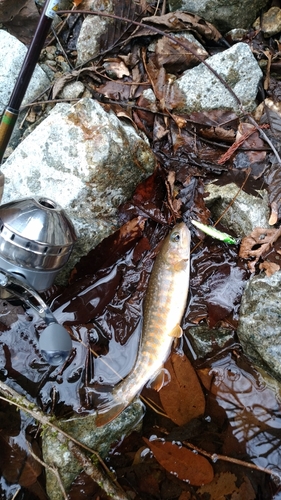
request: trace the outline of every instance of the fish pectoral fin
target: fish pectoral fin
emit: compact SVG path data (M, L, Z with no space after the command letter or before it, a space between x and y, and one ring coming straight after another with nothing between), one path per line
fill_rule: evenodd
M177 338L179 338L183 335L183 331L180 325L178 323L169 334L169 336Z
M156 373L156 374L147 385L147 387L151 388L159 392L162 388L163 387L169 383L171 378L170 374L168 370L164 368L161 368L159 372Z
M123 403L118 403L110 402L109 404L105 404L98 408L97 411L95 422L96 427L101 427L112 421L117 417L125 410L128 405L127 401Z

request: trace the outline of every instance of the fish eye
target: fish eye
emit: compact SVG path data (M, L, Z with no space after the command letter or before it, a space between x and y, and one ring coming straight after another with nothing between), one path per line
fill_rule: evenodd
M171 234L171 239L173 242L177 242L180 241L180 234L177 232Z

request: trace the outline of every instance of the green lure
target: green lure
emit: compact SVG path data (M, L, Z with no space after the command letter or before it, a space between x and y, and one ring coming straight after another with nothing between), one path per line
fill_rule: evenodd
M237 244L237 240L226 233L222 232L211 226L208 226L201 223L195 220L191 220L192 224L205 233L214 238L229 244Z

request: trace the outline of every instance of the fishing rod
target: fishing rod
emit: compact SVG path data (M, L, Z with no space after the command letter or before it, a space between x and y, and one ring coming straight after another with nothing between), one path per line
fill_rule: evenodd
M8 104L4 111L0 125L0 163L3 161L4 154L10 139L18 116L20 107L28 86L46 39L56 12L59 7L59 0L47 0L42 11L35 33L25 57L11 96ZM0 202L2 198L4 186L4 176L2 172L0 172Z
M57 366L65 362L69 356L72 349L72 342L68 332L57 320L38 292L43 292L51 286L57 274L67 262L76 239L74 227L64 211L58 204L46 197L41 196L37 199L33 198L13 201L0 206L0 299L7 299L14 297L19 298L27 306L35 310L47 326L41 333L39 337L39 348L43 357L49 364ZM8 104L4 112L0 125L0 163L1 163L16 122L21 104L43 47L54 17L59 5L59 0L47 0L43 9L33 38L24 60ZM0 170L0 201L1 203L4 187L4 175Z

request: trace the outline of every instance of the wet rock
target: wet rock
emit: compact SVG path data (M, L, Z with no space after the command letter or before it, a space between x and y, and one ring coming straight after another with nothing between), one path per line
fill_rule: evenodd
M107 456L112 444L124 438L134 430L139 430L143 414L143 405L138 398L120 415L115 420L103 427L99 428L95 427L95 416L91 415L84 417L80 417L74 418L60 422L62 430L73 437L80 442L97 452L103 458ZM46 463L57 468L61 479L66 492L75 478L81 472L83 467L68 449L66 443L61 443L57 438L55 433L48 429L43 433L42 440L42 446L43 458ZM61 490L53 473L46 469L46 489L49 496L50 500L60 500L63 498Z
M136 185L145 177L152 173L155 160L148 143L140 137L131 125L120 121L112 111L107 112L95 100L85 98L72 105L66 103L57 105L48 116L16 149L1 167L6 179L2 204L19 197L44 196L60 204L67 212L74 224L79 237L70 266L116 228L116 210L119 205L131 196Z
M175 109L182 112L203 111L218 109L229 110L233 110L239 114L241 111L238 103L226 88L210 70L202 63L201 64L184 72L182 76L174 83L175 89L179 89L183 97L183 101ZM255 101L262 72L249 47L243 43L238 43L229 49L219 54L213 56L207 59L208 64L214 69L231 88L240 100L246 110L253 110L255 107Z
M226 343L231 343L234 339L234 331L224 328L215 328L211 329L206 325L199 325L197 326L188 328L188 333L191 343L193 349L195 353L198 358L203 358L207 355L212 353L216 349L222 349Z
M201 16L213 24L223 33L225 33L229 30L235 28L249 28L262 8L266 6L268 0L169 0L169 6L171 11L180 10L185 10Z
M77 42L77 64L78 66L85 63L89 60L96 57L100 51L100 37L105 34L114 20L108 18L89 15L83 22ZM114 13L113 4L111 0L91 0L87 2L87 10L100 11L105 11L109 13Z
M82 82L76 81L77 82L70 83L65 86L62 91L60 95L61 99L73 99L81 97L84 92L85 88Z
M269 372L281 382L281 312L280 306L281 304L281 270L269 277L263 274L254 277L247 283L241 302L239 322L237 332L239 339L246 354L257 364Z
M256 30L260 30L261 29L264 34L264 36L269 38L270 37L280 32L281 30L281 10L279 7L275 6L275 7L270 8L267 12L263 13L262 20L262 25L260 25L260 17L256 20L253 26Z
M232 204L232 202L240 187L233 183L222 186L219 186L214 183L210 183L205 186L205 191L209 194L205 200L207 206L210 210L214 219L217 220L224 213L221 221L224 226L235 233L239 239L251 233L255 227L270 228L268 223L269 217L268 196L266 190L259 191L259 196L250 195L241 190Z
M1 114L7 105L15 84L17 78L19 74L27 49L24 44L4 30L0 30L0 112ZM26 103L31 101L50 85L50 82L46 74L39 65L37 65L34 72L27 90L23 103Z
M0 115L2 114L9 101L27 51L25 45L16 38L4 30L0 30ZM34 72L23 100L23 104L33 100L45 89L49 87L50 81L47 75L39 65L36 65ZM22 132L19 128L19 124L21 120L21 114L16 124L5 156L9 155L12 149L16 147L22 135Z

